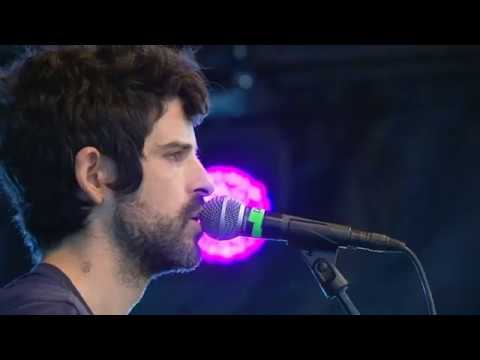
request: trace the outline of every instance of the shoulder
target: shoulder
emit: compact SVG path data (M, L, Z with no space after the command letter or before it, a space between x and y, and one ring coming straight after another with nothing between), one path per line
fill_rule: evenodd
M34 297L26 296L22 296L14 298L10 297L5 297L1 295L2 289L0 292L0 315L78 315L79 313L76 307L70 302L59 299L41 299Z
M24 275L0 290L0 315L72 315L79 314L75 297L71 292L60 284L51 280L32 275Z

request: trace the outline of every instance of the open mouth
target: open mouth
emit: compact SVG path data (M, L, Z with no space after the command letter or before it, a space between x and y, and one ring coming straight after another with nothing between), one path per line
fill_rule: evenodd
M191 213L191 220L196 221L194 222L200 223L200 216L201 210L197 210L197 211Z

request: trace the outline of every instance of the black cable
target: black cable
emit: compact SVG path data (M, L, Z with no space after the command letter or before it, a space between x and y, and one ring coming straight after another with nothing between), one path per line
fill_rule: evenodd
M426 274L424 270L420 261L413 251L406 246L403 247L403 252L407 254L412 261L414 265L419 276L420 280L425 296L427 304L429 315L436 315L436 309L434 301L429 284Z
M394 239L390 239L395 241L398 250L376 250L361 248L364 250L375 252L383 253L387 252L394 253L403 252L401 253L406 253L414 265L420 280L425 297L427 305L429 315L437 315L436 309L433 297L426 274L420 261L413 251L406 245L402 242ZM350 308L350 303L354 308L353 304L345 293L340 293L340 299L347 312ZM330 242L333 244L335 243L327 237L322 237L322 234L316 233L318 232L313 232L313 234L317 235ZM354 311L359 312L355 309Z

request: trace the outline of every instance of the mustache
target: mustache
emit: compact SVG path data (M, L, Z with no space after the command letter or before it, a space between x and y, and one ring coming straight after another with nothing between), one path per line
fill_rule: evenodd
M193 197L184 207L182 213L184 218L187 220L195 216L198 216L199 213L202 209L205 204L205 200L201 197Z

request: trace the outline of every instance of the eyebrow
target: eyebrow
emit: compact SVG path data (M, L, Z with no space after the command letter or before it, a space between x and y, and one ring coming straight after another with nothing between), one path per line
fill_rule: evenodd
M195 148L190 144L177 141L174 141L167 144L162 145L158 145L157 148L162 151L171 151L175 150L188 151L192 150ZM198 152L199 150L197 147L196 151Z

